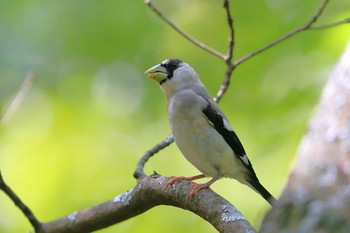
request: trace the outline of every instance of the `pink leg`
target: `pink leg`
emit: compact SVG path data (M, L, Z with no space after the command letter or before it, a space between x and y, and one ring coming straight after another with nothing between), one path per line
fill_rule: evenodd
M190 199L191 198L198 193L201 189L205 189L206 187L206 189L210 188L211 185L217 180L221 177L221 174L218 174L218 175L214 177L209 181L203 184L191 184L192 190L189 195Z
M190 177L186 177L180 176L179 177L175 176L170 176L169 178L169 182L168 180L167 185L171 185L172 184L176 181L185 180L192 181L198 179L205 178L205 175L203 174L199 175Z

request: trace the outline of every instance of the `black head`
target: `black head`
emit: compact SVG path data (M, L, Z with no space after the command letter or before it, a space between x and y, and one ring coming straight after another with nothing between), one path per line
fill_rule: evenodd
M167 78L170 79L173 77L174 70L176 70L180 65L183 61L179 59L175 58L170 58L172 59L168 59L162 62L160 65L161 66L165 68L167 72Z

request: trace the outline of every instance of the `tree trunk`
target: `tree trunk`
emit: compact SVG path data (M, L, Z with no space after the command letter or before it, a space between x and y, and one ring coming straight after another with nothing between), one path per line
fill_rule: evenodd
M315 232L319 233L350 232L350 42L348 47L341 58L335 69L331 74L329 79L324 89L318 106L314 115L310 121L308 129L301 143L295 165L278 203L269 213L266 217L262 225L261 232L266 233L280 232L306 233Z

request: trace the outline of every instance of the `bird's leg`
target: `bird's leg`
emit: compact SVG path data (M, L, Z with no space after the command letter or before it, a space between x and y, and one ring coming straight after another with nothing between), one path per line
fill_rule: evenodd
M199 175L190 177L176 176L170 176L169 178L169 182L168 180L167 185L171 185L172 184L176 181L185 180L192 181L198 179L204 178L207 177L203 174L201 174Z
M190 199L191 198L202 189L203 189L207 188L206 189L210 188L210 186L222 176L220 172L218 175L217 175L207 182L203 184L194 184L196 183L191 184L192 190L189 195Z

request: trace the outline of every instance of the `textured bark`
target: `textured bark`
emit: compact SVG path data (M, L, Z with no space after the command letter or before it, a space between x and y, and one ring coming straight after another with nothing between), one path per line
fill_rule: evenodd
M270 212L265 219L260 232L266 233L281 232L292 232L296 233L317 232L319 233L350 232L350 43L347 49L344 53L337 66L331 74L329 79L324 89L317 109L309 124L309 128L301 143L295 166L291 174L278 203Z
M194 197L190 199L188 196L190 191L190 182L186 181L177 182L173 185L167 186L168 178L157 175L140 178L136 187L120 195L109 201L84 210L75 212L52 222L42 223L40 233L78 233L89 232L103 228L125 220L138 215L158 205L170 205L188 210L196 214L209 222L220 232L251 233L256 232L249 223L239 211L227 201L212 191L210 190L203 190Z

